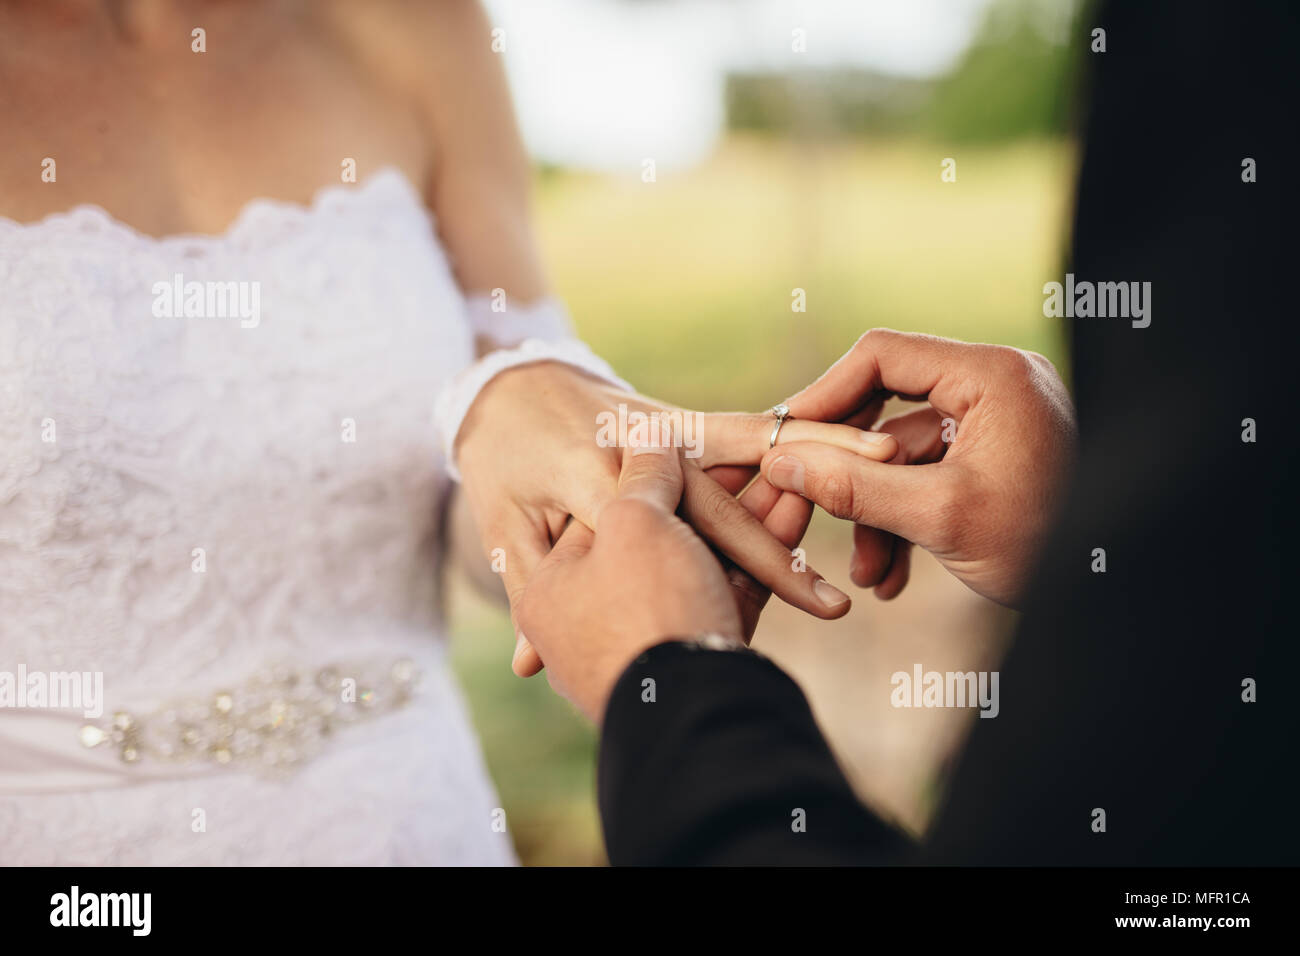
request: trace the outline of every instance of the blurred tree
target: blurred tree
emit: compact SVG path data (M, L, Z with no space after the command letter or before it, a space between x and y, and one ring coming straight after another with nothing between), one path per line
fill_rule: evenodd
M1083 29L1085 6L1068 0L999 0L990 6L978 35L954 69L938 81L920 125L924 131L946 140L1003 140L1031 136L1048 136L1066 133L1071 123L1077 70L1087 49L1087 31Z
M912 133L949 141L997 141L1028 137L1048 137L1063 134L1070 129L1077 71L1088 49L1087 10L1092 6L1073 0L996 0L990 6L971 46L946 75L932 80L899 77L866 70L842 69L788 73L734 74L728 77L726 96L728 126L732 129L787 134L846 136Z
M898 77L867 70L839 69L795 73L733 74L727 78L726 99L728 127L735 130L832 135L905 132L916 127L916 118L932 94L932 81Z

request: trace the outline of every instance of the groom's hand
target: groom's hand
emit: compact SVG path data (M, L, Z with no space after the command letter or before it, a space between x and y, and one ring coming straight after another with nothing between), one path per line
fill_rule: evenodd
M889 396L928 400L928 406L877 426L895 437L901 447L894 464L882 464L846 448L818 442L782 443L765 455L761 471L773 486L802 494L833 514L857 522L852 578L860 585L878 584L890 597L901 585L897 566L889 569L889 532L902 540L893 553L911 541L934 554L946 568L975 591L1004 604L1014 604L1055 511L1064 472L1073 455L1077 430L1070 396L1050 362L1040 355L1015 349L877 329L869 332L816 382L788 401L794 415L826 421L851 421L866 428Z
M529 643L545 662L550 684L594 721L600 722L611 689L622 671L642 652L666 639L712 633L741 642L744 628L734 592L716 558L694 531L674 514L683 493L683 469L678 450L669 443L647 441L643 434L624 457L616 497L599 511L595 533L573 521L544 560L540 562L520 601L518 619L524 639L516 653L516 666Z

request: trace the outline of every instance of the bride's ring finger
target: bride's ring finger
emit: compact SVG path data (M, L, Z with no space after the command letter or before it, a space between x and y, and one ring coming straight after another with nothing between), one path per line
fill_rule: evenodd
M721 465L752 465L760 462L770 448L790 443L810 441L833 445L877 461L890 461L901 447L893 436L885 432L858 429L847 425L810 421L787 416L775 417L771 412L759 415L738 413L717 413L703 415L704 424L698 464L705 468Z
M849 610L849 598L808 567L797 570L789 549L736 498L696 466L689 464L684 469L684 491L681 509L683 517L719 551L787 603L825 619L838 618Z

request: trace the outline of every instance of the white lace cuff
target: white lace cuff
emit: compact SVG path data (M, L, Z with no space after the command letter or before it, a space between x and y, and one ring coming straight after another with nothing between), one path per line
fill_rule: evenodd
M553 361L567 364L629 391L634 391L632 386L615 374L612 368L579 340L572 338L549 342L530 337L514 348L493 351L461 372L440 391L435 406L435 422L439 432L448 473L456 482L461 480L454 453L455 441L464 419L476 398L489 381L507 369L536 362Z
M514 346L529 338L550 341L574 338L575 334L570 316L562 301L553 297L546 297L524 306L508 305L504 297L475 294L466 299L466 311L473 334L488 338L501 347Z

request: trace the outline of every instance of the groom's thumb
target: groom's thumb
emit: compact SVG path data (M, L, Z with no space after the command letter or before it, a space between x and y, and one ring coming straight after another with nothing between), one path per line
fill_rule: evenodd
M945 520L949 497L940 493L949 480L950 469L945 472L942 463L915 466L881 463L842 448L813 442L797 442L778 446L766 454L761 465L762 474L776 487L801 494L832 515L891 532L926 547L937 527Z

